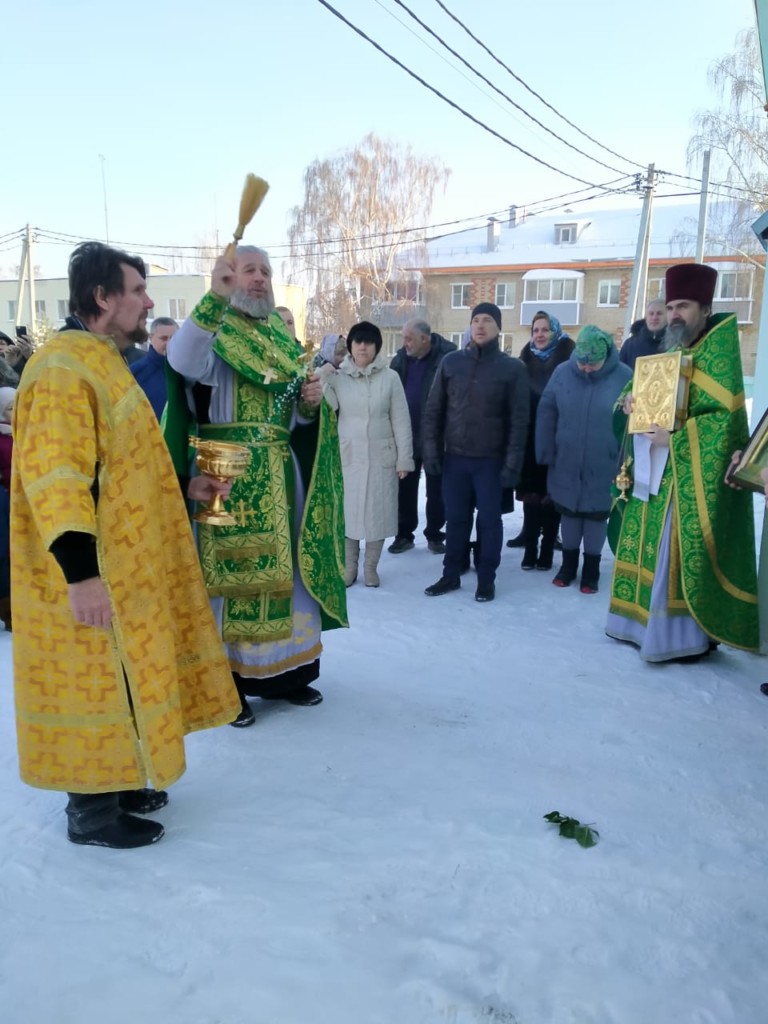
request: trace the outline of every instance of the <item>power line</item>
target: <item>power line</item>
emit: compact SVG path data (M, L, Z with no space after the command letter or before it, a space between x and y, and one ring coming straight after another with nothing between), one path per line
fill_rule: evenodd
M525 212L525 218L528 219L545 214L572 204L578 205L604 198L605 192L596 192L595 194L574 200L571 195L566 194L565 201L533 211L522 204L519 208ZM61 236L56 233L37 228L35 230L40 239L46 244L72 246L74 236ZM453 232L429 236L419 240L419 244L426 245L474 229L483 228L482 223ZM355 252L367 252L389 249L393 244L390 240L378 243L355 246ZM348 248L329 251L322 250L317 253L308 252L305 256L309 259L316 255L324 258L348 254ZM133 248L140 250L142 255L166 258L172 254L152 250L147 246L134 244ZM677 192L657 195L657 199L684 197L699 194L698 192ZM341 239L331 239L326 245L338 244ZM464 218L463 220L478 219L487 215L479 215L479 218ZM444 222L448 224L462 222L458 220L453 222ZM437 228L442 225L432 225Z
M577 126L532 88L491 50L455 15L451 12L441 0L435 0L439 7L472 38L474 42L484 50L489 56L544 105L580 134L602 149L621 160L636 167L644 167L644 165L625 157L601 143Z
M475 89L494 103L501 109L508 113L502 103L497 100L487 91L440 52L437 48L433 46L393 11L386 7L383 0L373 0L377 5L416 39L433 53L452 70L458 73ZM526 127L522 121L514 118L521 127Z
M444 39L422 20L401 0L392 0L400 7L415 21L447 50L479 78L509 103L543 130L573 151L607 169L619 173L623 173L621 169L605 163L569 142L547 126L514 100L479 71L459 53L450 46Z
M423 86L475 124L505 144L526 156L530 159L562 176L594 188L598 186L582 178L576 176L541 159L510 140L470 113L427 82L386 50L362 30L352 23L326 0L318 0L318 2L388 59L399 67Z
M744 193L748 195L754 195L756 190L726 182L714 182L710 184L715 188L735 191ZM670 172L661 170L658 174L665 177L672 177L681 180L701 185L701 179L688 175L682 175L674 172Z
M531 211L525 206L526 217L530 218L560 208L567 203L578 203L591 201L604 197L604 193L600 192L574 201L571 196L557 205L538 210ZM349 251L349 246L345 249L337 249L329 252L321 247L325 245L339 245L343 240L337 238L330 240L326 243L316 243L318 252L306 252L305 257L310 260L315 256L320 256L324 258L341 255L346 255ZM63 236L37 228L38 236L48 244L72 246L72 236ZM354 252L366 252L384 249L391 249L393 241L384 241L377 243L362 245L354 246ZM150 250L148 247L134 244L133 248L138 251L144 256L157 256L165 259L172 254ZM455 232L449 232L444 235L436 235L428 236L418 240L413 240L415 244L426 244L444 237L461 233L459 230ZM465 231L482 228L484 224L479 224L467 227L460 230ZM355 238L348 241L355 241ZM433 225L437 227L441 225Z
M430 224L352 236L348 241L367 240L379 237L383 238L403 234L431 231L435 229L508 215L510 207L506 206L502 209ZM185 245L114 240L112 244L127 250L140 250L154 255L171 256L186 255L195 255L217 247L202 245ZM53 236L58 241L74 245L80 242L91 240L92 236L86 236L50 229L35 227L34 232L43 239ZM547 204L560 199L576 202L581 194L592 189L590 188L576 190L516 205L527 210L542 204ZM593 186L603 190L600 195L608 193L624 194L626 189L612 187L625 180L628 175ZM291 249L291 243L265 244L264 248L271 252L280 249ZM292 243L308 247L317 244L314 240Z

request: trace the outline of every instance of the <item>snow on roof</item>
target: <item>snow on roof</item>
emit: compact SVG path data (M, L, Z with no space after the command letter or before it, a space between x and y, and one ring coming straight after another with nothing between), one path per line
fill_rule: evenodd
M578 270L564 269L553 271L547 268L536 268L525 272L522 276L524 280L546 280L552 278L553 272L558 279L579 279L584 277L584 273Z
M503 221L495 251L488 252L488 225L444 235L427 243L429 268L516 266L541 266L613 260L619 261L634 260L643 202L639 199L631 206L589 211L588 219L569 210L526 217L522 209L517 212L517 225L513 228ZM699 206L698 201L671 204L659 199L653 206L650 258L664 260L692 257L695 249ZM742 204L725 201L709 204L707 241L704 249L707 257L733 254L737 245L727 243L733 233L732 224L736 222L744 246L744 227L756 216ZM576 242L557 244L555 226L575 223L583 226Z

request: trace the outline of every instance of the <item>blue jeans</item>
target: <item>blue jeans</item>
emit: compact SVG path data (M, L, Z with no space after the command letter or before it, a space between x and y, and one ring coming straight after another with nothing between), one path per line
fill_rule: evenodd
M503 463L501 457L474 457L445 454L443 465L443 495L446 512L446 553L444 559L444 576L453 579L458 579L464 566L472 529L474 509L477 509L477 537L483 536L479 548L476 565L479 584L494 582L501 557L503 537L501 472Z

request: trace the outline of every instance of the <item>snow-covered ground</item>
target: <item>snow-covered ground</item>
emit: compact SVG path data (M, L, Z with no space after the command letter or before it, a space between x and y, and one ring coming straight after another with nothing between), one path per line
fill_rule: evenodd
M610 555L605 557L603 588L595 597L552 587L550 573L520 571L520 552L505 549L494 604L475 603L473 573L458 593L430 600L422 590L439 576L441 563L420 540L414 552L382 556L380 590L356 584L349 592L352 629L327 634L321 682L326 701L316 709L260 704L253 729L222 728L188 738L189 768L162 813L167 836L156 846L127 853L67 844L62 795L28 788L18 782L12 704L10 634L0 634L0 764L4 810L0 854L0 1021L4 1024L491 1024L764 1024L768 1017L768 701L757 688L768 675L768 662L729 649L695 665L646 666L633 649L604 637ZM596 825L602 840L591 850L564 839L541 816L554 809ZM518 531L518 513L506 517L507 536Z

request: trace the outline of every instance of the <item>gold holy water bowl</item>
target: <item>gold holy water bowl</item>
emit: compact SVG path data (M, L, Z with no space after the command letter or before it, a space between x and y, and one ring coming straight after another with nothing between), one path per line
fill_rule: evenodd
M249 448L233 443L190 437L190 444L197 449L196 464L200 472L222 482L231 481L246 474L251 455ZM217 494L210 503L193 516L196 521L210 525L220 526L235 525L237 520L225 509L222 496Z

